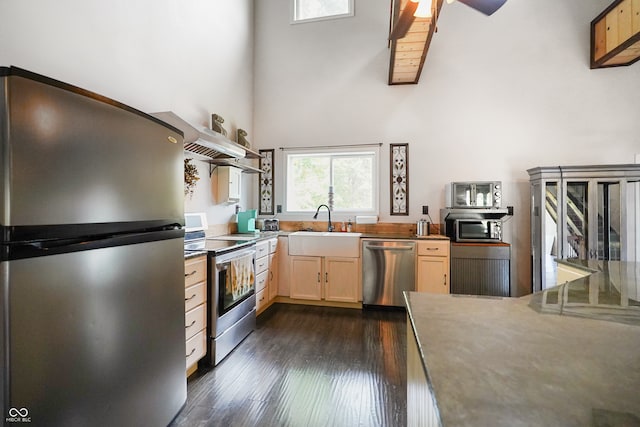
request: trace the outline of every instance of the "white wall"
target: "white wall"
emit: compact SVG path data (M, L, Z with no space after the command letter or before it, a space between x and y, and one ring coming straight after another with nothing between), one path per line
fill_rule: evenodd
M420 205L429 205L433 217L444 204L444 185L450 181L477 180L502 180L504 188L503 204L515 206L515 217L506 225L505 240L513 243L513 294L525 294L530 290L530 252L528 167L563 164L632 163L640 147L640 121L637 114L640 103L640 64L612 69L589 70L590 22L609 4L611 0L510 0L490 18L459 3L445 4L418 85L387 86L389 54L387 41L390 0L358 0L354 18L289 25L289 0L256 1L255 6L255 143L261 148L383 142L383 177L388 176L388 142L410 142L410 217L389 216L388 180L382 179L381 221L412 222L420 218ZM276 188L276 203L282 203L282 188Z
M0 8L0 65L14 65L79 86L117 100L145 112L172 111L194 123L209 125L211 112L225 117L225 127L233 136L238 126L246 130L252 138L253 105L253 2L249 0L116 0L104 2L78 0L40 1L1 0ZM185 198L186 211L206 211L211 224L226 223L233 216L234 208L215 204L212 194L207 163L197 162L201 180L192 199ZM246 207L254 197L248 193L242 204Z

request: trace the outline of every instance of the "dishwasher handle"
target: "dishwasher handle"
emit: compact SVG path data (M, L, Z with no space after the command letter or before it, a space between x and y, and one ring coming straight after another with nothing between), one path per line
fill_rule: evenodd
M367 249L373 250L394 251L409 251L414 249L414 246L384 246L368 245L364 247Z

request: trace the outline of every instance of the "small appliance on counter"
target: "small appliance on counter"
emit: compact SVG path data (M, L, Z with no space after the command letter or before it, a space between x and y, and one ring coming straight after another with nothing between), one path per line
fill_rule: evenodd
M477 182L453 182L448 185L445 192L446 202L446 206L454 208L500 208L502 196L502 185L500 181L479 181Z
M417 220L416 229L416 236L418 237L422 237L430 235L430 221L429 223L426 219L422 219L418 221Z
M253 210L242 211L237 214L238 233L251 233L256 232L256 224L257 212L255 209Z
M454 242L460 242L497 243L502 242L502 223L504 218L513 215L513 207L502 208L502 185L500 181L480 181L476 182L453 182L447 185L445 192L447 207L440 210L441 222L444 226L444 233Z
M279 225L279 219L273 218L269 218L271 219L264 219L263 222L262 231L278 231L280 230Z

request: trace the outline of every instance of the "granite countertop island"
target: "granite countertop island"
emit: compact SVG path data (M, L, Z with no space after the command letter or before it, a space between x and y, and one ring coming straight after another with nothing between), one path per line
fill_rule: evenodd
M429 391L433 398L436 426L640 426L640 284L640 263L598 261L580 265L594 274L535 294L520 298L507 298L428 294L412 292L405 294L409 324L409 339L415 340L419 360L425 372Z

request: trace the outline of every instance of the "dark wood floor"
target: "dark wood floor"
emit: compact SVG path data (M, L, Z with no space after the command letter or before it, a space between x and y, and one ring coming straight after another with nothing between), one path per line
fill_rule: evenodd
M401 427L406 425L406 318L405 312L344 309L282 304L275 304L258 318L257 329L251 334L215 369L201 369L189 378L187 404L171 426L236 426L240 427L261 426L338 426L382 426Z

